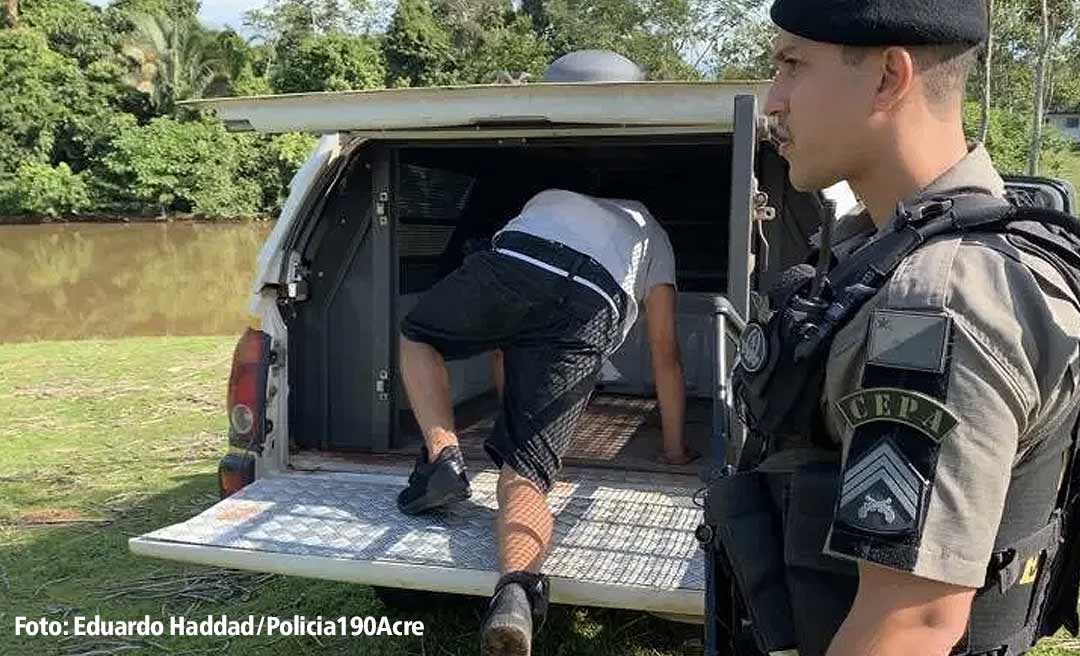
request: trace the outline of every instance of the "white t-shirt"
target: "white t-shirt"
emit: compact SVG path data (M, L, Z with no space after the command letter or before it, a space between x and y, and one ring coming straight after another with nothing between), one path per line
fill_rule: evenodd
M638 316L638 307L652 287L662 284L675 285L675 261L672 247L666 233L642 203L631 200L597 198L565 190L549 189L536 194L526 204L520 214L502 229L519 231L562 244L592 257L608 271L629 297L623 330L624 339Z

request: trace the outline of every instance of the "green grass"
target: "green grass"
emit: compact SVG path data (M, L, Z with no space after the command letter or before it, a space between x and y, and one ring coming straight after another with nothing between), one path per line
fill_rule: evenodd
M153 654L390 654L449 655L475 654L482 601L434 596L420 611L386 608L366 586L236 572L137 557L128 552L128 538L190 517L216 502L216 463L224 449L223 397L234 338L137 338L114 341L46 342L0 345L0 576L0 655ZM14 635L15 616L60 618L97 615L114 620L161 619L226 614L238 620L248 615L379 616L425 621L426 635L422 638L198 638L34 638ZM700 653L700 628L666 622L645 614L556 606L538 638L536 654L676 655Z
M229 571L136 557L127 551L128 538L189 517L216 502L215 465L223 450L222 398L234 339L216 338L143 338L114 341L50 342L0 345L0 568L0 655L92 654L402 654L439 655L475 654L482 601L435 596L420 610L388 608L365 586ZM96 614L111 620L164 619L177 615L199 618L212 614L241 619L248 615L381 616L426 622L424 638L194 638L35 638L14 636L14 616L57 618ZM646 656L700 653L700 628L661 621L646 614L555 606L538 638L536 653L543 656L585 654ZM1080 654L1078 642L1046 641L1034 654L1045 656Z
M1072 183L1078 194L1080 194L1080 149L1076 149L1066 158L1062 162L1059 171L1052 174L1052 176L1062 178Z

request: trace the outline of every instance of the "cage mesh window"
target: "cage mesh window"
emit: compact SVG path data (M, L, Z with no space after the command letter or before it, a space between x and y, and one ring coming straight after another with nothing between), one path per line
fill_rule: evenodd
M396 200L400 220L405 223L444 224L456 224L469 200L475 180L470 176L442 169L438 169L409 164L401 166Z

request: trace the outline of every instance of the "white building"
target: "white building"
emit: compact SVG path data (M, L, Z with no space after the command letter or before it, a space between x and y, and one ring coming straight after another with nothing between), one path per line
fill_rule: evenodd
M1067 112L1049 112L1046 116L1047 123L1057 128L1075 143L1080 145L1080 108Z

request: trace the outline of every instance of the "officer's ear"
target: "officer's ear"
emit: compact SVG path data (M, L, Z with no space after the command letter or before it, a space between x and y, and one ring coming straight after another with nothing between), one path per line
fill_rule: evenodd
M879 68L880 79L874 99L874 109L880 111L887 112L896 108L910 93L914 83L915 70L915 63L911 53L906 48L894 46L885 48L881 54Z

